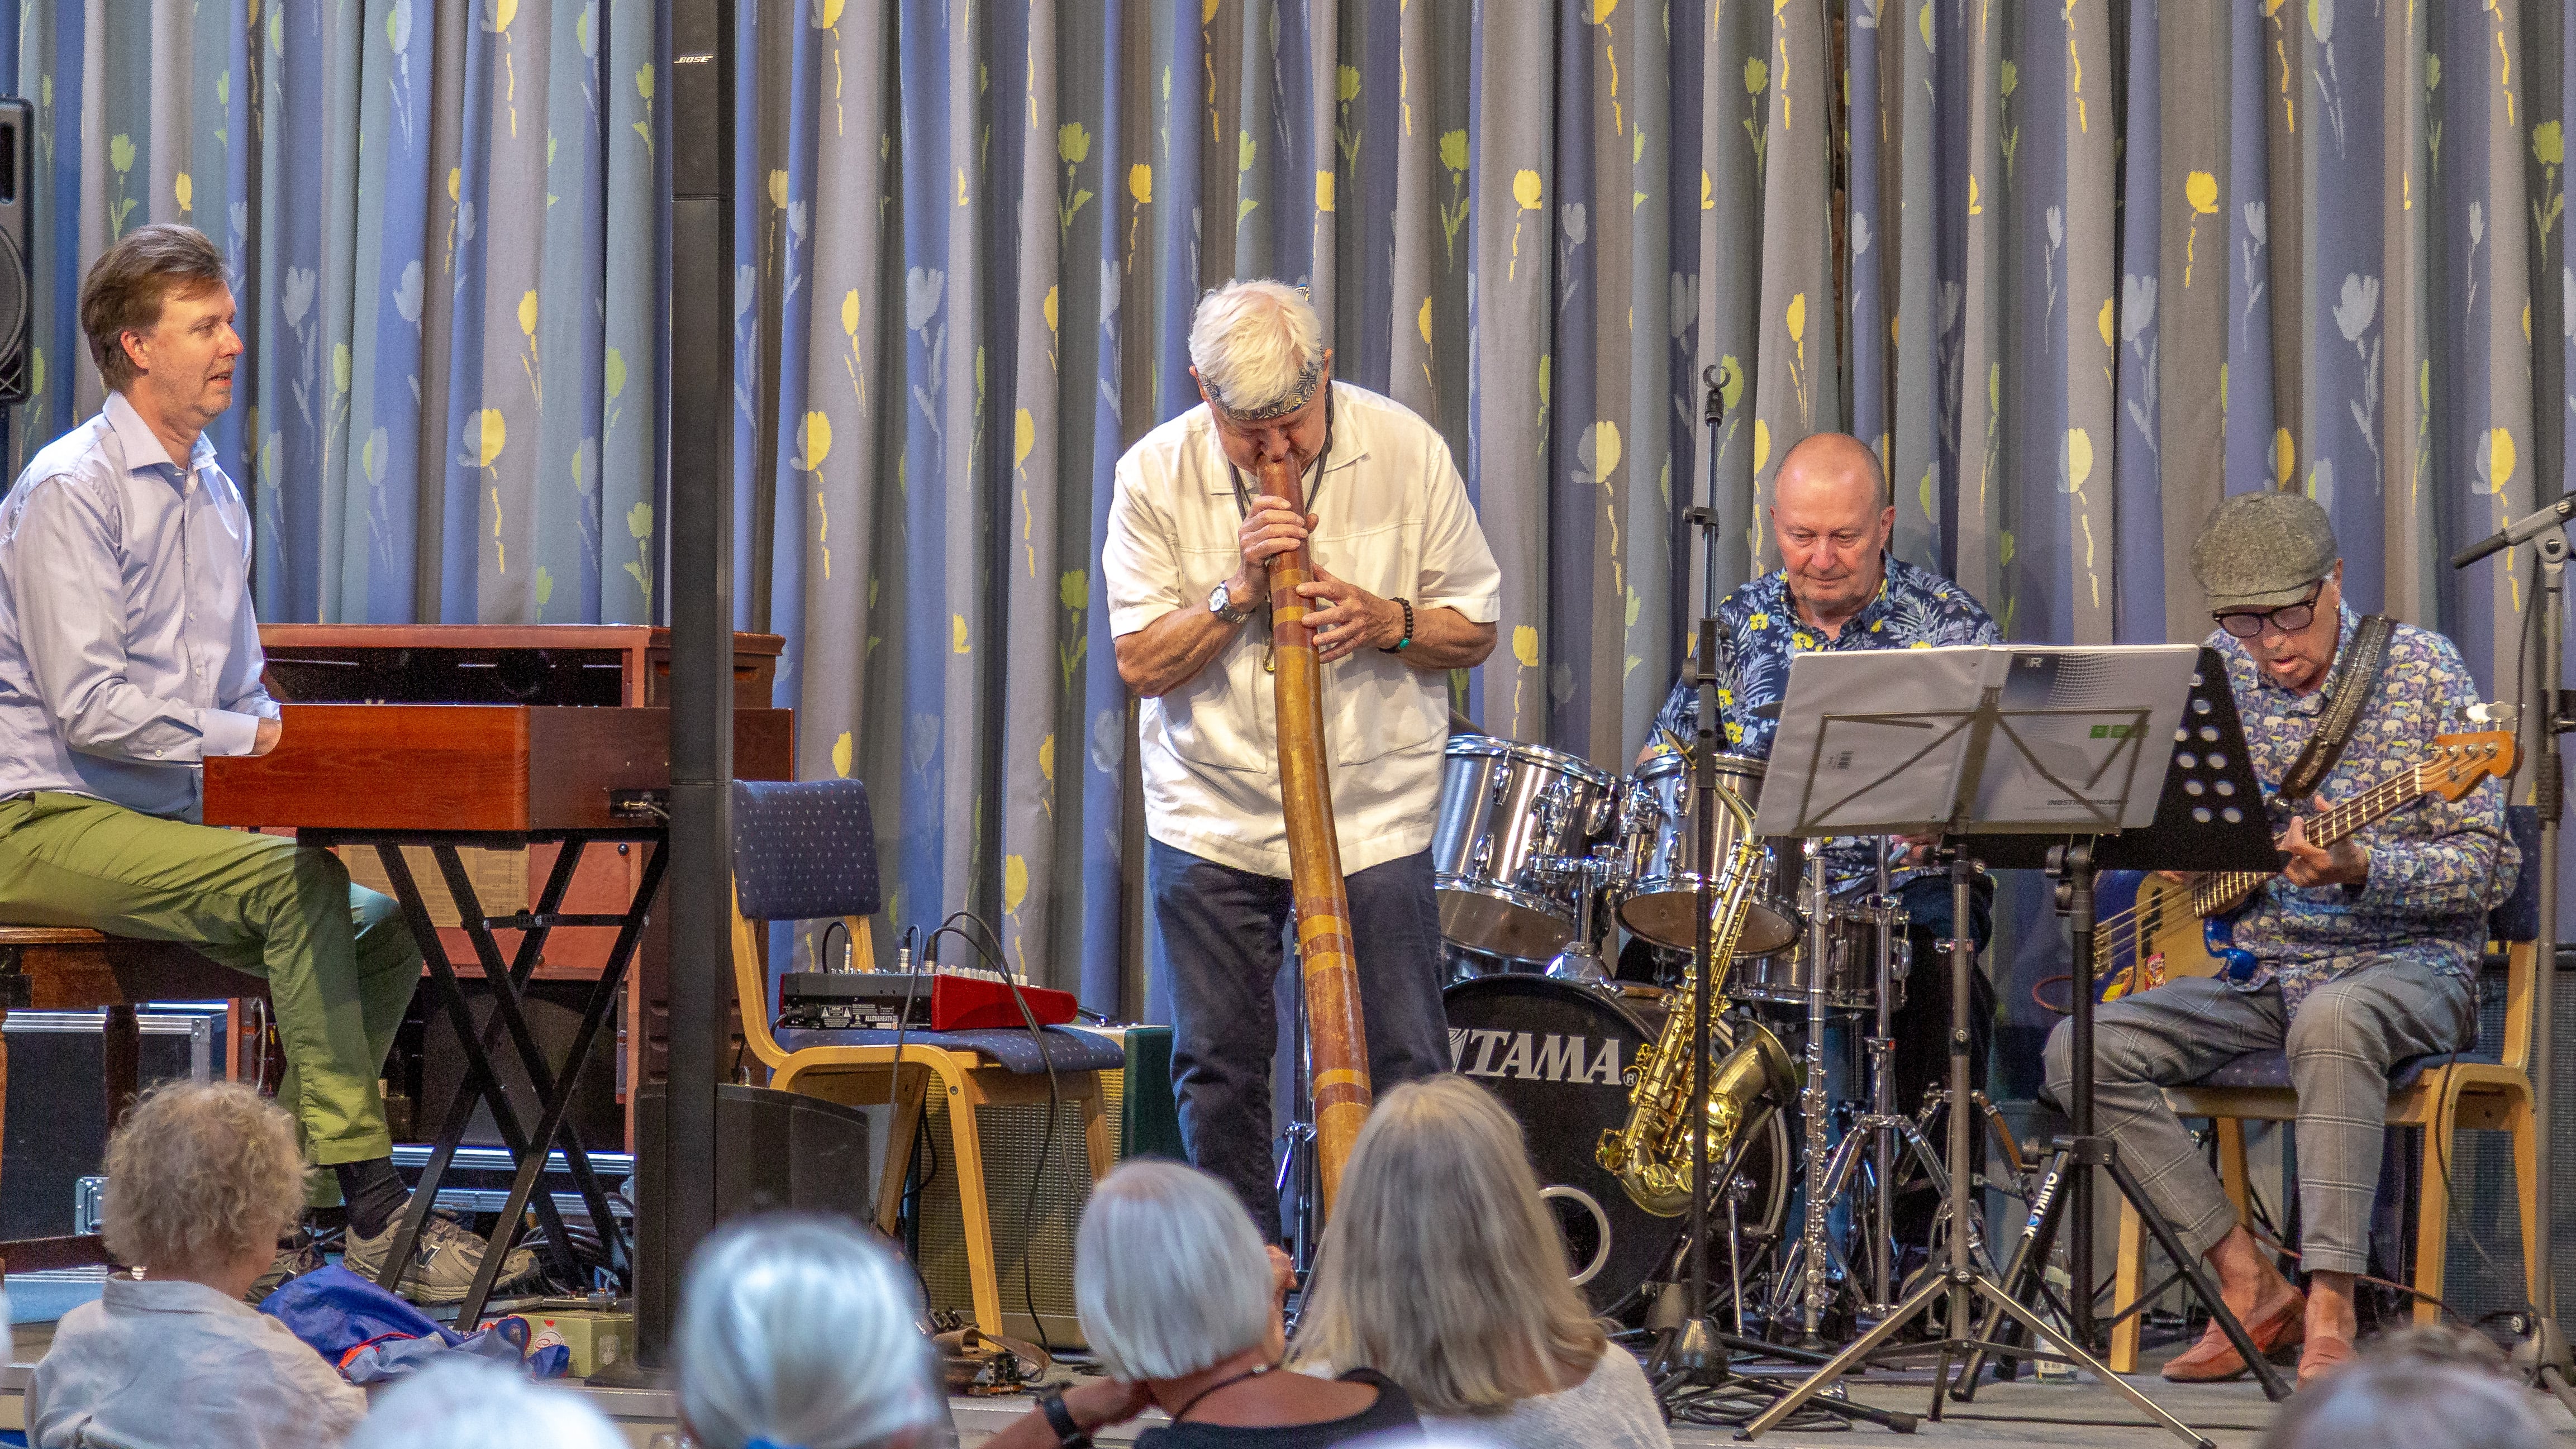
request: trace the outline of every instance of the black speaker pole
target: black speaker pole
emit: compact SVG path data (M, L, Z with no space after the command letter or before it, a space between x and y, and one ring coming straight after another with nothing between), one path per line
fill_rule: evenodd
M730 902L726 822L732 751L732 241L736 0L663 0L661 40L668 47L670 192L667 476L663 480L671 637L668 1105L657 1140L638 1142L640 1152L660 1155L663 1170L642 1175L657 1190L639 1205L642 1269L661 1291L639 1291L639 1350L652 1366L666 1362L679 1273L717 1218L714 1163L716 1095L723 1019L718 994L728 980Z

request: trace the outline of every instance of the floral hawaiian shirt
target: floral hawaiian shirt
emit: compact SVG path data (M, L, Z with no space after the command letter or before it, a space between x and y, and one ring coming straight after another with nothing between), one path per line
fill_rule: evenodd
M2485 913L2512 894L2521 858L2505 829L2504 784L2491 778L2453 804L2428 795L2363 829L2354 838L2368 851L2368 881L2358 888L2335 885L2301 888L2280 877L2267 884L2237 921L2233 940L2259 963L2240 988L2255 991L2277 981L2291 1015L2314 986L2382 958L2413 959L2473 982L2487 930ZM2343 755L2317 792L2329 804L2349 798L2421 761L2435 735L2466 729L2461 711L2479 696L2454 643L2431 631L2401 624L2395 629L2383 675ZM2207 641L2223 655L2255 770L2278 828L2287 828L2289 810L2272 794L2313 731L2328 697L2323 689L2300 695L2264 676L2242 642L2220 631ZM2359 621L2349 608L2342 608L2337 649L2348 648Z
M1787 689L1792 658L1801 652L1998 644L2002 637L1988 613L1964 589L1928 571L1883 554L1885 576L1880 592L1832 637L1799 619L1782 570L1740 585L1720 605L1719 700L1726 751L1767 760L1777 729L1777 708ZM1686 674L1674 687L1650 730L1649 742L1666 750L1686 748L1698 730L1698 690ZM1837 895L1865 885L1874 875L1874 841L1853 837L1831 840L1827 852L1829 880ZM1896 883L1937 871L1900 872Z

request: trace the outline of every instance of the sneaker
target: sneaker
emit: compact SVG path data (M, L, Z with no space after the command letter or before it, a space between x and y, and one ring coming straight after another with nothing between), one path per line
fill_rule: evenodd
M426 1221L398 1291L419 1304L461 1303L480 1268L488 1246L486 1240L442 1214L433 1214ZM381 1233L367 1238L350 1231L342 1266L372 1281L379 1276L401 1224L399 1217L389 1221ZM535 1270L536 1258L531 1249L512 1249L495 1280L495 1288L527 1278Z
M325 1266L325 1260L312 1233L300 1227L280 1242L272 1264L245 1293L244 1302L255 1307L288 1281Z

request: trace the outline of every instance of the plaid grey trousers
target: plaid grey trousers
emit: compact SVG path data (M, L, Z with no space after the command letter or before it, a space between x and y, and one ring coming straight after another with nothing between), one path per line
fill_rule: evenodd
M2095 1015L2095 1125L2111 1139L2153 1206L2194 1253L2206 1253L2237 1223L2221 1184L2162 1095L2161 1087L2192 1082L2245 1053L2281 1048L2287 1056L2300 1110L2296 1121L2303 1266L2310 1271L2364 1272L2369 1224L2382 1161L2390 1064L2410 1056L2469 1049L2476 1037L2475 1001L2471 983L2409 958L2379 957L2312 989L2291 1018L2276 983L2250 993L2213 978L2184 978L2101 1007ZM2070 1023L2060 1023L2047 1042L2045 1062L2048 1095L2063 1105L2072 1078Z

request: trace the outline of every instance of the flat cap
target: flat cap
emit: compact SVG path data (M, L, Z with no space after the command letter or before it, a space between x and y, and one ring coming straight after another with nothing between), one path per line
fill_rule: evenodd
M2266 610L2301 601L2314 583L2329 574L2340 555L2328 515L2320 505L2303 494L2266 490L2231 496L2214 509L2192 549L2192 567L2213 612Z

